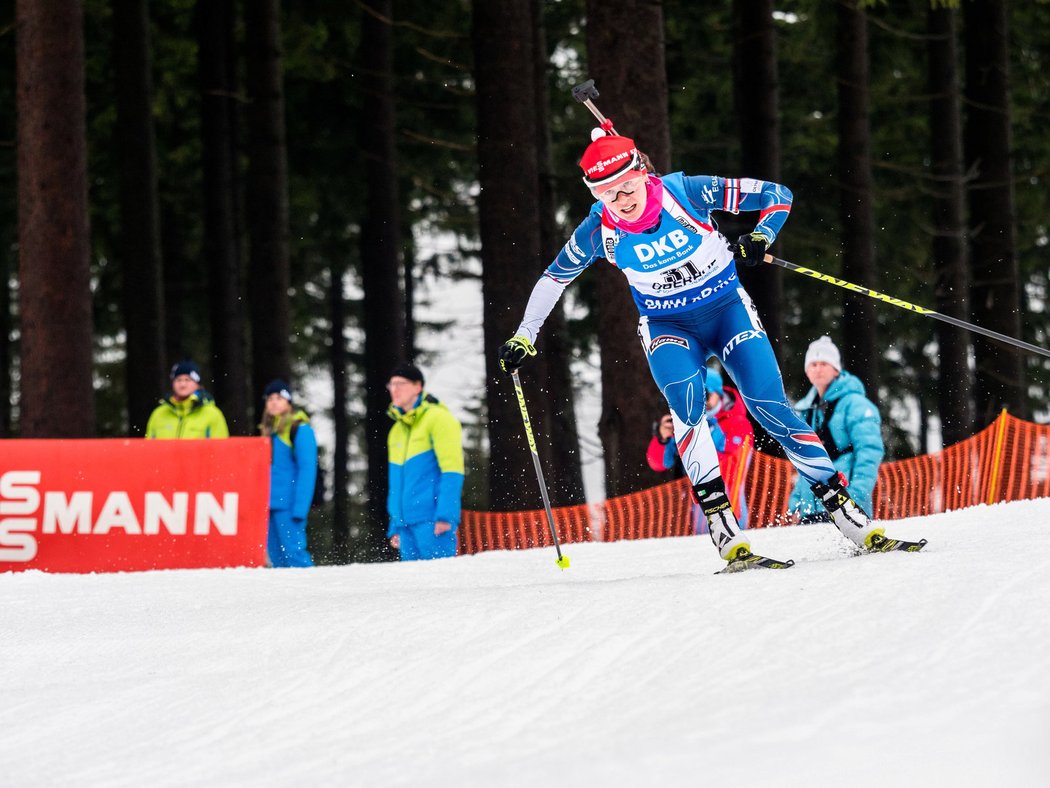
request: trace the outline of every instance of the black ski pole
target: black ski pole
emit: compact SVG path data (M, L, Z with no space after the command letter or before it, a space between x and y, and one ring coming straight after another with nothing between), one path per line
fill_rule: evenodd
M766 253L764 261L810 277L893 305L982 335L1017 348L1050 358L1050 350L1008 336L982 327L908 302L866 287L860 286L804 266L799 266Z
M518 370L513 370L512 378L528 441L551 534L558 557L556 563L563 570L569 568L569 558L561 552L559 540L556 531L553 515L537 449L519 377Z

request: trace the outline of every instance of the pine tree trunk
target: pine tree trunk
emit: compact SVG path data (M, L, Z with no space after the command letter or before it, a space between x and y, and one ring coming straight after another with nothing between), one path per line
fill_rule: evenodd
M841 0L836 5L836 67L838 82L838 170L840 186L840 215L843 259L842 278L865 287L874 288L876 283L874 196L874 186L871 166L870 101L867 24L865 12L857 0ZM863 381L870 397L878 399L878 372L877 315L875 301L865 296L849 294L847 290L843 303L843 330L840 339L846 366Z
M392 4L389 0L369 0L361 15L362 34L360 56L361 67L368 76L361 117L360 142L368 198L361 228L360 249L363 292L364 363L366 416L365 420L368 462L369 533L365 541L379 554L394 557L386 547L388 471L387 437L391 424L386 412L390 400L385 388L391 370L399 361L409 360L405 343L404 302L401 287L401 248L400 203L398 190L393 72L393 41L390 23Z
M587 0L587 48L590 72L601 95L596 104L607 117L612 117L618 132L635 140L640 150L646 152L659 172L667 172L670 161L670 143L662 3L637 0L617 4L594 0ZM598 330L601 349L602 413L599 428L605 461L606 496L611 497L650 487L661 481L645 461L652 421L669 408L652 379L637 333L637 311L621 272L600 261L592 267L599 278L599 305ZM623 31L629 30L633 51L646 53L644 57L622 57ZM580 140L581 154L589 139Z
M149 17L146 0L113 0L113 51L116 89L117 119L114 137L119 178L120 230L118 262L123 282L123 310L126 333L126 380L129 434L141 436L158 397L168 388L164 334L164 305L155 136L152 112L152 90Z
M333 262L329 272L329 295L330 325L329 360L333 390L332 418L334 431L332 500L333 504L333 545L336 562L348 562L350 558L350 543L348 493L349 482L348 463L350 427L348 392L348 368L349 360L346 345L347 310L343 292L345 269L340 252L334 252L331 258Z
M945 7L931 7L927 12L927 30L928 80L930 97L931 170L933 177L931 205L934 234L932 245L933 263L936 276L935 299L937 312L967 321L969 314L969 279L966 263L961 124L956 44L956 11ZM970 332L938 321L935 327L938 345L938 400L943 446L952 445L972 435L975 427L973 407L973 374L969 366Z
M12 343L6 340L11 336L12 321L11 314L11 289L10 284L13 274L9 255L0 255L0 335L3 339L0 343L0 439L12 438L12 410L11 406L12 380L11 372L13 360ZM13 239L9 242L6 231L4 235L5 248L11 248Z
M95 435L95 411L92 378L92 329L87 193L83 29L83 5L73 0L17 0L15 8L17 79L17 151L19 238L19 304L21 323L20 425L22 438L87 438Z
M780 147L779 92L776 45L772 0L733 0L734 29L734 102L741 146L740 176L776 182L780 180ZM752 297L778 360L782 361L780 342L783 332L781 312L783 301L783 275L781 269L773 266L760 266L756 268L738 267L741 282Z
M740 175L780 183L781 161L778 65L772 0L733 0L734 38L734 104L741 147ZM780 366L783 362L783 351L780 340L783 336L783 270L775 266L763 265L756 268L739 266L737 270L742 284L754 301ZM777 440L749 413L755 436L755 449L784 458L783 449ZM778 239L774 251L780 256L785 256L783 239ZM790 219L787 228L790 234Z
M967 172L973 173L968 192L970 230L971 312L974 323L1012 337L1021 337L1020 309L1022 295L1014 235L1014 200L1012 179L1008 60L1008 4L1000 0L972 0L964 3L966 75L966 118L964 142ZM1024 357L1019 351L974 334L977 422L988 425L1004 407L1017 417L1026 418Z
M522 420L510 380L499 369L495 350L516 331L530 293L546 262L540 250L540 198L536 110L534 17L530 0L512 0L498 4L476 0L473 6L473 40L476 86L480 194L478 200L482 257L483 327L486 368L490 453L490 508L501 511L541 507L541 500L533 481L535 474L522 431ZM552 425L549 400L541 385L547 380L546 333L541 334L537 346L541 354L523 366L521 377L542 462L549 475Z
M214 395L228 422L231 434L244 435L255 432L249 413L247 390L248 372L245 354L243 299L237 191L236 101L237 87L233 45L234 13L232 0L198 0L197 13L201 97L204 198L204 255L209 274L209 305L212 341L211 371Z
M550 494L561 505L571 505L585 502L579 439L571 371L571 347L563 306L560 302L549 316L545 329L546 391L549 403L551 441L550 472ZM535 111L539 188L540 247L542 260L552 260L565 242L559 235L555 214L554 174L551 170L551 150L547 82L547 49L541 4L537 0L532 0L535 41L534 63L535 71Z
M415 264L416 250L411 231L403 235L403 276L405 335L404 341L405 353L408 358L415 358L417 350L416 339L416 324L414 312L415 278Z
M280 13L280 0L251 0L244 5L247 105L246 109L248 166L246 177L247 232L249 241L249 278L248 295L251 320L252 354L252 382L251 399L255 404L255 422L261 418L262 404L261 394L267 383L274 378L291 379L290 339L291 327L289 296L289 203Z
M163 300L165 309L163 334L165 342L164 357L169 365L187 356L185 330L184 308L189 284L183 244L184 228L181 214L170 205L165 205L162 199L160 206L161 215L160 226L163 287ZM156 394L164 394L169 387L166 379L164 387Z

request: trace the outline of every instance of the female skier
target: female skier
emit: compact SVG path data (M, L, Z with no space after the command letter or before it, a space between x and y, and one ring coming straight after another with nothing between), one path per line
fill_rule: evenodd
M733 377L749 412L776 438L841 532L861 549L878 553L898 549L918 550L924 544L888 539L851 497L844 479L838 475L820 440L787 403L781 373L753 302L738 280L736 264L758 265L788 216L793 195L785 186L760 180L685 175L679 172L656 178L632 139L596 129L580 161L584 183L598 200L534 287L518 331L499 350L501 369L509 374L535 353L536 335L567 285L595 260L603 257L625 274L640 315L638 331L652 375L673 413L676 443L696 500L708 519L711 538L730 572L757 567L781 568L792 564L754 554L730 507L705 413L704 364L714 354ZM731 243L717 230L712 211L758 210L760 218L753 232Z

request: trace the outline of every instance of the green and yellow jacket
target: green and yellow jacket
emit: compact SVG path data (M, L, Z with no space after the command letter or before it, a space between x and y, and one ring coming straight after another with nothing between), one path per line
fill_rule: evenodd
M229 433L226 421L220 409L216 406L212 395L202 389L198 389L195 393L180 402L171 397L164 399L152 413L147 424L145 438L156 439L228 438Z
M388 536L393 536L398 530L411 525L447 521L456 529L460 521L461 495L464 478L464 464L460 423L444 405L431 395L423 393L415 407L406 412L392 405L386 413L395 421L388 435L389 483L387 508L390 519Z

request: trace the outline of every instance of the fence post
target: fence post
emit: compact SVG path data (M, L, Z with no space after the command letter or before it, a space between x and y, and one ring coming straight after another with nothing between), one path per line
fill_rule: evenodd
M986 503L990 505L995 502L994 498L998 487L1002 457L1005 429L1007 417L1007 409L1003 408L997 422L996 438L993 451L992 464L990 471L990 476Z

